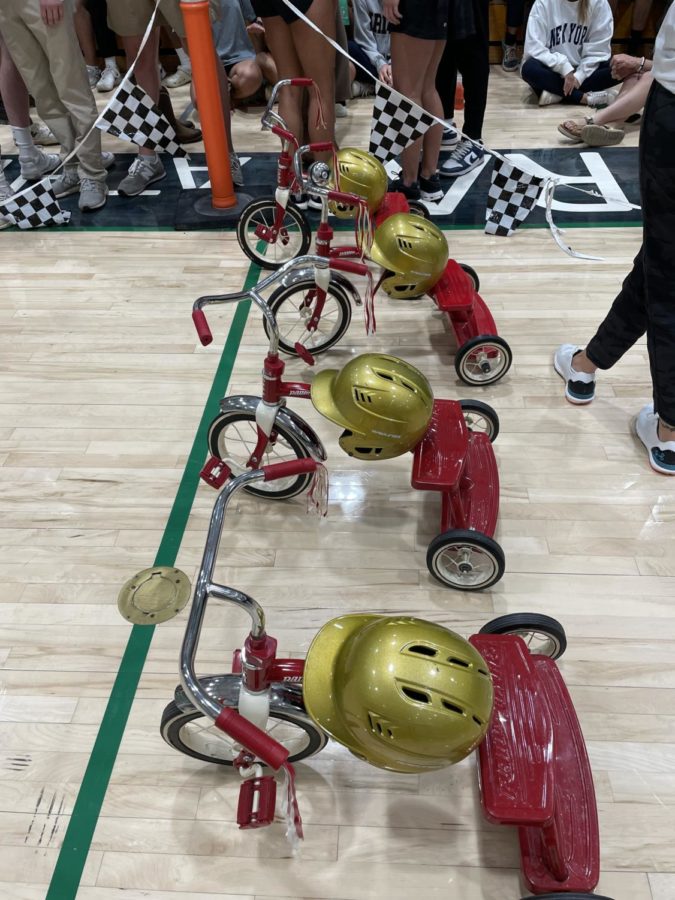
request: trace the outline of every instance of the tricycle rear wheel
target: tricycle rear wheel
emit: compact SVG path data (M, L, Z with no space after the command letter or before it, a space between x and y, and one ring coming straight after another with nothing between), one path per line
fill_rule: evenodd
M457 349L454 365L458 378L465 383L474 386L485 386L495 383L505 375L512 363L512 353L508 344L504 339L496 335L481 335L470 340Z
M436 536L429 545L426 561L430 573L440 582L455 589L467 591L474 591L487 589L499 581L505 571L505 558L502 548L494 539L480 532L467 529L453 529Z
M468 430L474 432L485 433L492 444L494 442L499 433L499 419L497 413L489 404L476 400L460 400L460 404Z
M533 613L513 613L498 617L488 622L480 629L480 633L495 634L515 634L521 636L531 652L554 659L560 658L568 645L564 628L560 622L554 618L543 614ZM568 897L573 895L564 895Z

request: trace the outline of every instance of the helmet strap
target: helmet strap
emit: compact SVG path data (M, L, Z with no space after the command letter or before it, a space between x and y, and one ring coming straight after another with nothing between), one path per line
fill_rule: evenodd
M314 513L322 517L327 515L329 495L329 482L327 468L318 462L313 476L312 481L307 497L307 509L308 513Z
M286 837L294 853L298 850L300 841L304 839L302 824L295 787L295 773L292 764L287 762L283 764L282 772L285 784L284 797L285 795L284 814L286 826Z

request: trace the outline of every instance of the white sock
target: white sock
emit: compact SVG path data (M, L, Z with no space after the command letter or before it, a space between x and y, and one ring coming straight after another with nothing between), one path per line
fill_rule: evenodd
M176 52L178 56L181 67L186 70L191 72L191 64L190 59L187 53L181 48L177 48Z
M113 69L118 71L118 67L116 57L112 56L114 57L109 57L104 60L105 64L105 68Z
M30 127L23 127L11 126L14 141L19 153L19 161L34 161L40 152L35 146L33 140Z

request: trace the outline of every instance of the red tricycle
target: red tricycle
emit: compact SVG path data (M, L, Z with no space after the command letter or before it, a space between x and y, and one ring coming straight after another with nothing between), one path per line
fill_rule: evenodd
M323 153L335 151L331 143L309 144L300 148L282 118L272 109L278 90L284 86L313 88L311 79L296 78L280 81L274 87L261 123L280 138L282 146L277 168L277 185L274 197L256 199L244 209L237 225L237 235L241 248L251 260L264 268L276 269L290 259L307 253L311 244L311 227L297 203L297 198L313 197L320 202L321 215L316 237L315 253L332 258L362 258L367 249L357 232L357 245L333 245L334 231L328 220L330 205L360 210L355 219L366 210L364 197L329 188L330 167L318 161L304 171L303 156L308 153ZM455 369L458 377L466 384L484 386L498 381L510 368L513 357L508 343L498 335L495 322L479 291L479 277L473 268L450 259L441 278L428 292L439 311L445 314L456 341ZM328 284L313 284L310 272L298 270L270 297L270 304L280 323L280 346L285 353L308 359L329 349L342 338L350 324L353 304L361 306L359 295L333 276ZM375 229L393 215L412 212L428 219L429 213L425 204L408 200L401 192L387 192L372 217ZM329 319L330 328L319 328L323 319Z
M498 415L489 405L476 400L435 399L427 430L413 449L411 487L441 493L441 531L429 544L426 561L430 573L444 585L467 591L487 589L501 579L506 564L503 550L494 539L499 505L499 478L492 444L499 431ZM325 449L312 427L286 405L287 398L311 399L311 384L283 380L285 365L279 356L279 334L275 318L260 293L286 277L294 266L304 267L316 281L325 283L331 271L363 274L364 265L355 261L308 256L292 260L250 290L233 294L200 297L193 305L193 319L203 345L211 343L212 337L203 309L207 305L252 300L262 311L271 342L264 362L262 396L230 396L221 400L220 413L209 427L208 444L211 457L201 474L204 481L219 489L229 476L268 463L307 457L321 462L326 459ZM252 493L275 500L295 497L309 487L309 476L302 474L246 488Z
M237 816L240 829L257 828L273 824L276 807L276 772L283 768L287 777L286 821L291 835L302 837L302 825L293 787L293 764L321 752L328 740L318 701L331 705L337 686L331 687L337 668L326 665L326 635L354 627L352 623L378 623L398 629L418 628L415 639L392 651L399 662L380 662L380 683L407 705L403 713L411 722L426 723L414 729L420 755L411 760L422 769L441 768L477 749L482 808L489 821L518 828L523 876L529 890L542 897L574 900L590 897L599 879L599 831L592 774L581 729L572 702L555 661L565 651L566 639L562 624L545 615L528 613L504 615L487 623L468 640L476 654L460 636L440 626L407 616L346 615L324 625L309 650L308 659L277 659L277 641L266 632L264 612L258 603L244 592L214 582L214 573L227 505L239 488L258 489L295 478L312 478L318 463L307 458L247 471L228 480L215 502L180 656L180 684L161 718L161 735L170 746L195 759L234 768L242 778ZM248 613L253 624L241 650L235 651L231 673L198 677L194 665L207 603L212 598L236 605ZM135 575L120 592L119 606L126 618L139 625L167 620L187 603L190 595L189 580L179 570L157 567ZM373 746L385 747L380 756L366 755L367 762L397 771L411 771L410 740L401 733L401 724L371 712L360 716L357 723ZM442 702L446 710L445 733L451 737L466 728L478 734L457 756L430 759L427 749L439 717L435 704ZM460 684L471 668L487 699L480 711ZM428 635L444 633L458 650L446 657ZM411 665L431 673L428 690L421 679L411 682ZM353 747L329 720L327 731L354 752ZM451 702L444 700L442 678L454 686Z

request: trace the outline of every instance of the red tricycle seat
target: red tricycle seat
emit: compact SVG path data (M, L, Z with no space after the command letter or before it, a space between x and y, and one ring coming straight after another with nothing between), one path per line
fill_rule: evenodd
M479 768L482 804L487 818L496 823L518 825L523 873L529 888L536 893L557 892L591 892L599 880L599 834L596 803L591 770L583 737L573 704L555 661L546 657L531 654L522 639L514 635L479 635L470 638L488 664L493 680L495 701L490 729L479 749Z
M499 504L499 477L493 449L487 434L471 431L467 428L460 402L452 400L435 400L430 424L421 442L415 447L411 479L412 488L423 490L430 490L453 496L453 502L444 500L441 527L442 532L451 527L462 529L471 528L489 536L495 533Z
M429 291L438 309L444 312L450 312L471 311L476 294L472 279L455 260L450 258L440 279Z

